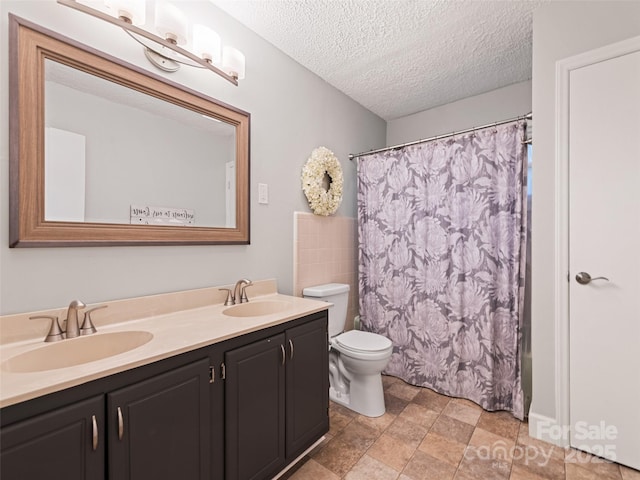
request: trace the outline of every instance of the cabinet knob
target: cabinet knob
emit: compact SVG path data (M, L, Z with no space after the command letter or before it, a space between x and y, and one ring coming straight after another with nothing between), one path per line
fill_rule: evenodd
M281 350L281 360L283 366L285 363L286 356L285 349L284 345L281 344L280 346Z
M290 360L292 360L294 356L294 345L292 339L289 339L290 356Z

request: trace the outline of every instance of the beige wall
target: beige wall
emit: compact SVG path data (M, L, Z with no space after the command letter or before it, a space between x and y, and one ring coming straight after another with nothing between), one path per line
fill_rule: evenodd
M353 326L353 320L358 311L358 282L356 237L357 223L355 218L339 216L324 217L302 212L294 212L294 295L301 296L303 288L328 283L342 283L350 285L349 301L345 329L350 330Z
M451 103L401 118L389 121L387 127L387 145L395 145L475 127L497 121L509 119L529 113L532 107L531 96L531 81L525 81Z
M553 421L557 418L555 385L556 377L554 308L556 303L554 295L556 281L567 281L554 276L556 207L554 203L555 175L555 85L556 61L640 34L640 1L612 2L571 1L545 3L534 13L533 50L533 110L535 125L533 153L532 263L532 347L533 369L533 398L530 415L549 418Z
M223 38L245 53L247 61L247 77L237 88L208 71L185 67L174 74L162 73L146 61L141 47L118 28L58 4L53 1L1 1L0 6L0 196L0 314L5 314L60 307L77 298L89 303L230 283L242 277L254 279L277 278L280 292L291 293L293 288L293 211L309 211L301 187L301 169L314 148L324 146L334 151L341 162L345 177L344 199L337 215L354 217L356 192L355 166L347 154L384 146L386 131L385 122L322 80L205 0L180 2L180 8L192 18L215 26ZM103 51L251 113L251 246L126 247L8 249L8 66L7 61L8 11ZM269 205L257 204L257 183L269 184Z

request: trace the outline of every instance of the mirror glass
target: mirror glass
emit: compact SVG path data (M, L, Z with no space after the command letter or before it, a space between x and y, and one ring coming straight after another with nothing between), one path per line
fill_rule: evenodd
M46 58L45 72L45 220L50 221L203 226L208 227L235 227L235 127L212 117L195 112Z
M175 105L48 59L45 63L45 220L74 222L168 224L213 227L235 227L235 127L219 120Z
M9 15L9 54L10 166L9 225L10 247L250 244L249 219L250 123L249 113L96 50L16 16Z

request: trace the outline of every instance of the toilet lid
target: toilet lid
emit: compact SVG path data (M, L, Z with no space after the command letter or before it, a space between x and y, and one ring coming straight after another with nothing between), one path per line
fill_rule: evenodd
M341 346L351 350L366 352L375 352L385 350L392 346L392 342L387 338L378 334L356 330L351 330L337 336L335 339Z

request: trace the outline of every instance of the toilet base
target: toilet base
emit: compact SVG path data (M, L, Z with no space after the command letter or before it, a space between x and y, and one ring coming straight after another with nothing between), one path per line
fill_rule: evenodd
M358 379L360 381L351 382L349 393L341 393L332 387L329 390L329 397L332 401L360 414L370 417L380 417L386 412L381 378L380 373L376 375L368 375Z
M350 404L349 406L350 400L350 395L347 393L341 393L337 391L331 386L329 389L329 396L330 400L343 406L347 408L351 409Z

